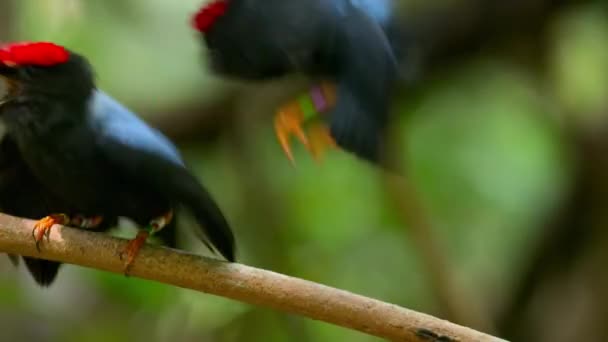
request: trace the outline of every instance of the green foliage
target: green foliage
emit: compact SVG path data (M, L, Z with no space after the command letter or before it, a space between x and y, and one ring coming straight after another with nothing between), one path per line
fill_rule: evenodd
M482 59L472 61L428 86L415 106L406 93L396 109L404 159L412 181L418 188L461 280L490 302L506 291L548 211L558 203L571 167L562 139L557 112L597 112L604 103L608 87L608 45L599 43L608 35L608 17L594 7L567 13L555 21L548 65L552 80L550 87L542 86L529 70L505 61ZM239 237L240 261L258 266L269 266L262 255L273 260L280 271L427 312L440 312L415 247L386 198L378 170L340 151L331 151L321 166L312 161L301 146L294 147L298 165L294 169L283 156L272 131L270 118L252 130L251 153L256 156L256 169L266 175L267 183L255 183L253 194L265 194L274 201L265 205L278 224L256 210L255 197L243 195L243 176L251 165L239 165L229 141L211 150L196 144L182 147L190 164L224 207ZM18 317L2 330L8 337L68 341L163 341L167 340L252 341L296 341L306 335L311 341L377 341L365 335L314 321L289 316L223 299L144 281L66 265L56 286L48 290L36 289L21 268L18 279L8 262L0 264L3 276L0 286L0 317ZM134 108L153 108L156 113L179 104L215 98L222 90L217 81L201 72L200 51L188 26L188 14L200 1L70 1L61 2L19 1L15 23L19 37L30 40L47 39L63 43L89 56L98 72L101 86ZM184 236L197 252L206 253L203 246ZM545 88L551 88L557 95L549 98ZM38 332L29 332L34 321Z

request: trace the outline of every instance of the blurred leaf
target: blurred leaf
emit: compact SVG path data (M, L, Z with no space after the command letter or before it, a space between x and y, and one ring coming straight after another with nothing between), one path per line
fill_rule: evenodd
M578 7L566 13L557 21L554 34L554 51L552 63L554 81L558 97L568 112L581 115L580 119L587 121L592 125L597 120L602 118L596 116L608 107L606 96L608 92L608 45L603 43L608 35L608 17L603 9L604 3L599 3L595 6Z

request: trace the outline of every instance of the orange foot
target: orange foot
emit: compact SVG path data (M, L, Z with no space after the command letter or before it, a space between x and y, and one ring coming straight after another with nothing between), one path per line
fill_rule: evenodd
M317 121L317 122L312 123L308 131L310 142L310 152L315 160L318 162L322 161L326 151L332 148L337 148L337 145L331 134L328 126L321 122Z
M146 243L147 238L149 237L149 233L146 231L140 231L134 239L130 241L125 248L120 254L121 261L126 255L126 260L123 272L126 275L128 275L131 267L142 246Z
M319 86L313 87L309 93L296 99L280 107L275 117L275 130L280 144L288 159L295 165L295 160L292 153L289 138L293 135L303 144L312 155L315 160L319 161L326 149L337 146L329 133L329 129L323 123L315 123L309 131L307 136L302 127L304 122L326 111L335 105L335 90L332 84L324 83Z
M45 235L48 239L52 226L56 224L64 225L69 224L70 220L68 216L64 214L52 214L41 219L37 221L32 231L32 235L36 243L36 247L39 252L40 248L39 246Z

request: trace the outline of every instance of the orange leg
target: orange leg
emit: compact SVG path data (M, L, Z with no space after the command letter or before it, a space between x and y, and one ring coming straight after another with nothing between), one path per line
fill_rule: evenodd
M143 245L145 245L146 241L150 234L146 231L140 231L134 239L129 241L123 252L120 254L121 258L126 255L126 260L124 270L125 275L128 275L129 271L135 259Z
M150 224L146 228L147 230L138 232L137 236L132 240L128 243L124 250L120 254L121 261L126 256L126 260L124 268L124 274L128 275L131 267L140 250L145 244L148 237L154 234L159 231L171 222L173 217L173 211L170 211L164 215L154 219L150 221Z
M329 129L323 124L316 122L306 134L303 128L303 124L309 119L334 107L336 99L336 91L334 85L330 83L324 82L313 88L308 95L302 96L280 107L275 117L275 129L280 145L291 163L295 165L295 160L291 148L289 140L292 134L302 143L313 156L315 160L319 161L327 148L337 146L329 133Z
M32 231L32 235L36 243L36 247L39 252L40 250L40 244L44 237L46 236L48 240L52 226L56 224L63 225L69 224L70 219L67 215L63 214L52 214L41 219L37 221Z

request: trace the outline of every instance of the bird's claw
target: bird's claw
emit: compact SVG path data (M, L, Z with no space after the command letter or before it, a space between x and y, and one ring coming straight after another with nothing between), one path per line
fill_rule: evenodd
M121 261L126 260L124 266L123 273L128 276L132 265L141 248L145 244L149 234L147 231L140 231L135 238L128 243L124 250L120 252L119 256Z
M301 97L279 108L275 118L275 130L280 144L287 157L294 166L295 160L292 153L289 139L293 135L302 143L317 162L319 162L326 149L337 146L329 131L328 127L320 120L314 120L307 134L303 128L304 123L310 120L306 117L313 117L319 114L327 111L335 106L336 98L336 91L334 85L329 83L325 82L321 84L311 88L309 94Z
M327 125L319 120L315 120L307 130L307 133L304 132L302 120L296 109L292 109L284 106L278 113L275 119L275 128L277 136L282 148L290 162L295 166L295 160L291 148L289 138L293 135L302 143L312 156L315 161L320 162L326 150L337 146L329 131Z
M48 240L50 236L50 232L53 225L58 224L64 225L69 223L70 220L68 216L64 214L54 214L45 217L37 221L32 231L32 235L35 241L37 250L40 252L40 244L45 236Z
M294 101L280 108L277 113L275 119L275 130L280 144L284 152L291 163L295 165L295 160L293 156L289 139L293 135L308 149L310 149L310 145L307 137L302 127L303 121L303 114L298 102Z
M316 162L321 162L327 149L337 148L337 145L331 134L328 126L321 122L314 122L308 130L309 134L310 148L310 152Z

